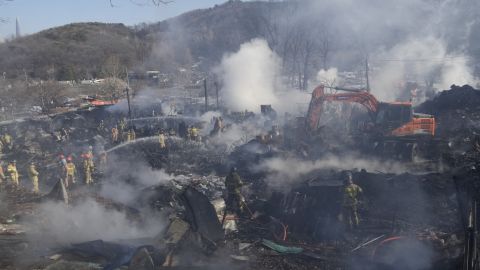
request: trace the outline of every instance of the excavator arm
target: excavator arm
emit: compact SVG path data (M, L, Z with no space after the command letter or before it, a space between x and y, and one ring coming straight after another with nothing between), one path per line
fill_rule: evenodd
M308 122L306 124L308 131L312 132L318 129L318 126L323 108L323 103L327 101L336 101L352 103L357 103L363 105L368 111L373 120L375 119L378 108L379 101L372 95L370 93L358 90L335 88L336 90L350 91L346 93L326 94L324 85L320 85L312 91L312 96L309 107L306 121Z

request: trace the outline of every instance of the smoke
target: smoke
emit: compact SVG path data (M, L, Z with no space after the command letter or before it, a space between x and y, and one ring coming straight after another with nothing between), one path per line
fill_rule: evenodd
M266 41L261 39L255 39L241 45L240 49L237 53L225 55L220 65L216 70L223 80L223 88L221 94L226 106L233 110L240 111L246 110L257 112L262 104L274 104L278 102L275 92L275 82L278 71L279 61L278 57L269 47Z
M223 82L223 88L221 92L221 96L227 107L234 111L242 111L246 110L256 112L260 111L260 105L265 104L271 104L277 111L281 113L298 111L297 104L307 104L309 97L307 93L290 89L280 83L281 73L280 74L281 64L279 56L269 48L267 41L262 39L254 39L249 42L242 44L238 52L225 55L220 65L214 70Z
M355 157L356 156L344 157L332 155L318 160L310 161L300 160L296 158L274 158L265 160L255 168L258 170L267 172L268 176L265 180L272 189L289 189L293 185L300 183L304 181L304 176L316 170L341 170L364 169L368 171L380 171L384 173L403 173L407 171L405 167L399 163L372 159L369 160Z
M105 197L127 205L133 205L136 201L144 188L156 185L166 184L174 177L163 170L155 170L143 160L130 157L124 158L114 155L109 155L109 165L107 172L107 178L103 180L99 194Z
M145 215L146 219L142 222L135 222L123 211L107 208L93 199L89 198L81 202L72 206L68 206L62 203L52 202L44 203L40 205L38 211L43 219L35 219L30 225L28 236L32 241L41 241L44 246L54 245L54 246L86 241L101 239L106 241L123 239L147 237L153 237L161 231L164 225L162 215Z
M430 83L440 89L449 89L452 84L462 85L474 83L475 81L472 71L468 66L465 55L449 54L442 40L432 36L428 37L413 39L397 45L387 51L379 53L376 58L384 59L379 62L373 62L375 67L373 73L371 82L373 94L381 100L392 101L401 96L403 89L399 88L399 84L405 81L414 81L422 83Z
M455 0L432 1L428 0L380 1L353 0L323 1L307 0L300 2L286 2L283 12L273 15L272 24L277 27L280 34L273 44L276 52L284 58L285 72L303 72L303 55L307 54L307 47L314 43L315 49L309 60L314 71L322 69L318 74L310 74L313 79L316 75L320 83L331 84L332 79L328 71L324 70L326 66L336 67L340 71L357 72L357 81L351 84L366 86L365 75L365 59L369 59L371 73L370 80L372 92L381 100L391 101L409 95L400 87L407 81L415 82L427 88L449 89L450 85L473 84L477 82L472 69L475 55L468 54L478 41L473 33L478 22L478 2ZM294 77L299 74L288 74ZM337 86L343 83L336 81Z
M318 72L317 77L317 81L321 84L325 85L329 85L336 86L336 84L340 84L340 82L338 79L338 69L336 68L331 68L327 70L322 69Z

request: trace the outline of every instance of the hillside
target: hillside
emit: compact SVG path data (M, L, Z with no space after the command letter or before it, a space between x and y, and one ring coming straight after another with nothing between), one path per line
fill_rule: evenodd
M1 44L0 49L0 64L3 68L2 72L6 72L8 77L24 76L24 69L29 77L40 78L55 78L61 80L67 80L80 79L99 76L105 62L113 56L118 56L119 64L130 66L136 64L140 58L143 41L137 38L133 30L121 24L85 23L76 23L50 29Z
M411 25L403 26L403 19L396 23L377 24L376 20L358 23L355 16L340 6L331 6L311 1L316 8L311 10L309 6L297 1L244 1L232 0L206 9L195 10L167 20L151 24L142 24L130 27L120 24L88 23L71 24L47 30L15 40L0 44L0 65L9 78L23 78L25 71L29 77L45 79L69 80L99 77L105 77L112 67L121 77L125 66L132 70L159 70L165 72L175 72L181 67L188 67L202 59L201 69L207 70L216 65L225 53L236 51L241 44L257 37L266 38L271 48L283 58L286 72L291 75L293 81L306 81L314 76L319 69L334 66L341 68L349 68L363 61L363 50L359 44L367 41L372 44L372 50L387 51L403 44L409 49L413 49L409 45ZM445 32L447 48L453 51L466 51L472 59L472 67L480 58L478 42L480 35L480 27L473 27L469 35L462 33L463 41L455 33L458 23L451 23L447 20L444 24L449 27L438 27ZM418 11L413 23L423 24L425 20L416 18L429 18L424 11ZM458 5L459 10L468 9L468 5ZM466 20L479 17L472 13ZM373 28L368 33L361 29ZM333 19L329 14L337 14ZM480 66L476 64L478 74ZM434 56L439 59L445 56Z
M172 19L148 26L148 31L157 38L160 42L174 42L178 47L182 47L182 44L186 44L190 54L195 57L205 57L211 60L219 60L225 52L236 51L241 44L254 38L265 36L265 26L268 14L274 9L280 7L281 3L262 2L256 1L250 2L230 1L222 5L218 5L209 9L197 10L189 12Z
M110 57L118 57L120 65L133 69L153 69L167 71L175 70L179 65L187 65L202 57L213 62L218 60L226 52L233 51L237 49L241 43L262 35L262 27L263 13L273 3L230 1L211 8L192 11L171 19L152 24L146 24L130 27L120 24L88 23L76 23L50 29L14 40L0 45L0 65L10 78L24 77L24 69L30 77L46 79L54 77L59 80L66 80L101 77L103 72L102 67Z

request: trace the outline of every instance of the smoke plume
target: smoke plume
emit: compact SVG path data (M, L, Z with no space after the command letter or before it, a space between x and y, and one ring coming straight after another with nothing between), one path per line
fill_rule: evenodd
M255 39L242 45L237 53L225 55L217 71L223 79L222 97L227 106L233 110L242 111L246 109L250 111L258 112L261 104L273 104L277 103L277 99L275 95L275 80L278 73L278 57L269 47L266 41L261 39Z

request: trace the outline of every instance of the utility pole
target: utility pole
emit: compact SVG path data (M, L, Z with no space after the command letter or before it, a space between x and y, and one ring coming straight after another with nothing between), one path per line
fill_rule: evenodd
M216 80L214 84L216 91L216 109L219 110L219 86L217 81Z
M128 108L128 115L130 121L132 118L131 109L130 96L129 91L129 87L127 87L125 91L126 91L127 98Z
M205 99L205 112L209 111L208 110L208 100L207 85L207 80L205 77L204 81L204 85Z

